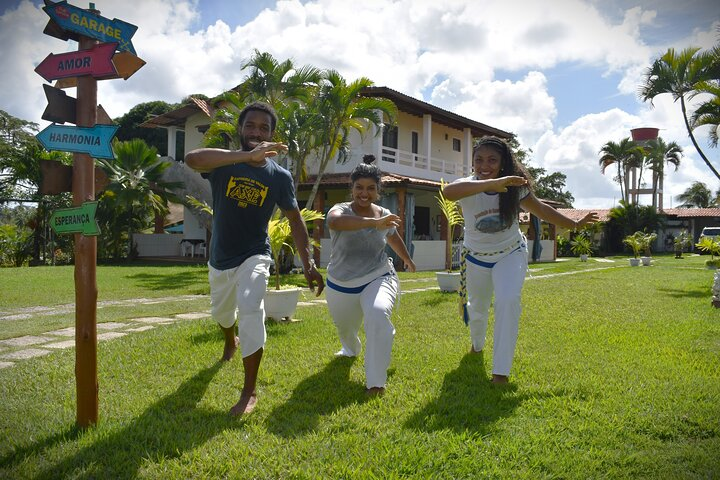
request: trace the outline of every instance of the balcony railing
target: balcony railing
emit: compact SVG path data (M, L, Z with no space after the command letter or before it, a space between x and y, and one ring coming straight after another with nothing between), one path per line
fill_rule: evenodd
M428 162L427 156L387 147L382 147L382 152L380 166L385 171L435 180L439 180L443 178L447 181L468 175L466 166L460 163L438 158L430 157Z

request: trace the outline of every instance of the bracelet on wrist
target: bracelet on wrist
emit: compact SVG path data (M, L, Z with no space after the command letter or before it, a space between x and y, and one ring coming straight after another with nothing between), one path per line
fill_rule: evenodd
M303 269L306 271L312 270L311 269L316 267L314 260L315 259L310 259L308 262L308 267Z

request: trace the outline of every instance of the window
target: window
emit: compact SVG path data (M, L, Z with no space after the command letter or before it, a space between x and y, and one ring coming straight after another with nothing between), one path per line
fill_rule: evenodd
M390 148L395 150L383 149L382 154L382 161L394 163L396 161L398 144L398 129L396 125L391 127L385 126L383 130L382 146Z
M461 152L461 140L456 138L453 138L452 143L453 141L453 150L457 152Z
M418 153L419 145L419 136L418 132L413 131L412 133L411 131L411 153L416 154Z
M414 214L413 219L413 224L415 228L415 239L429 239L430 235L430 207L415 206Z

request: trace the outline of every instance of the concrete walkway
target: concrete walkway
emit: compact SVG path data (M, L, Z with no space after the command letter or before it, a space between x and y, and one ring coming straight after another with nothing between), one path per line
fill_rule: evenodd
M55 351L75 347L75 327L68 327L58 330L50 331L39 334L0 340L0 369L11 367L24 360L47 355ZM210 317L210 309L201 311L186 313L165 317L146 317L130 318L123 322L106 322L97 324L98 333L97 337L98 343L153 329L163 325L206 318ZM75 304L67 304L53 307L44 307L26 308L0 312L0 324L5 320L15 320L74 312ZM202 294L145 299L145 298L98 302L98 308L113 306L136 307L134 306L177 302L181 300L191 300L204 297L210 299ZM435 278L402 280L401 295L438 289ZM537 274L543 269L536 269L535 273L529 273L527 280L537 280L551 277L587 273L612 268L618 268L618 266L605 266L579 271L550 274ZM299 308L326 303L324 299L315 299L297 303Z

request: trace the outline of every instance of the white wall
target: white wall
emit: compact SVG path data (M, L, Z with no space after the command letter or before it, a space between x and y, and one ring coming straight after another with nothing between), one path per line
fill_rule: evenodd
M133 239L137 247L138 255L140 257L175 256L180 256L180 243L184 236L180 234L134 234Z

